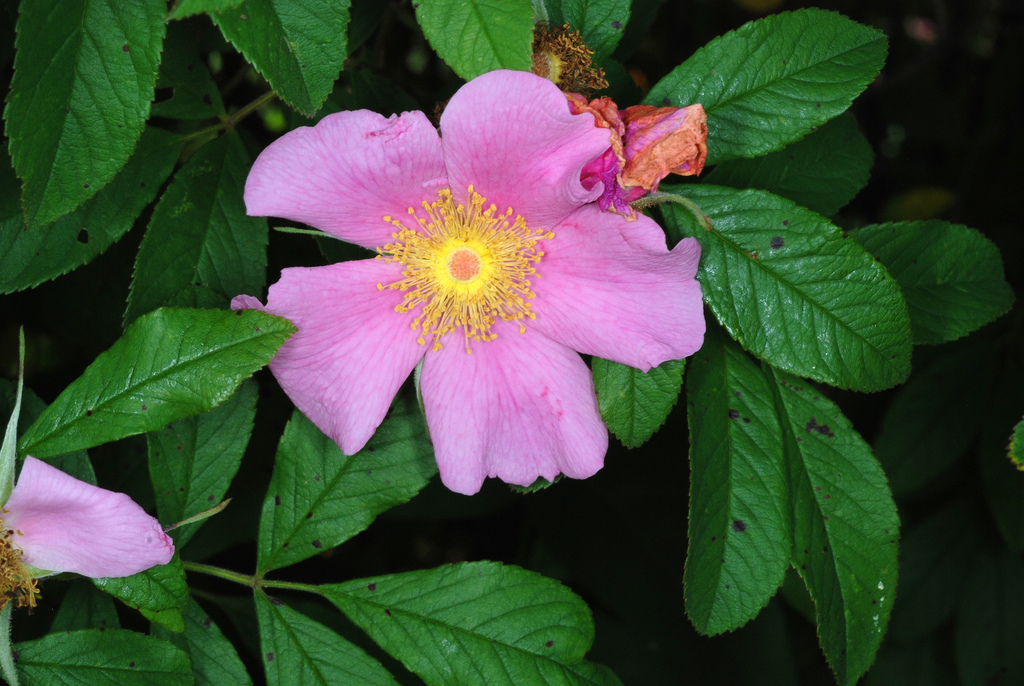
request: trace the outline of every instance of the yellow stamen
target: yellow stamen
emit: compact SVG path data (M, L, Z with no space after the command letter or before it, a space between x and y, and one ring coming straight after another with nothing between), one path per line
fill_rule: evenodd
M0 517L0 609L4 608L9 602L15 602L17 607L29 606L34 608L36 604L36 599L39 594L36 580L24 567L21 562L22 550L13 542L12 538L21 533L5 527Z
M431 339L434 351L442 348L441 339L459 327L463 330L467 352L472 352L470 340L481 342L497 338L491 329L498 319L511 321L535 318L528 301L534 297L529 278L536 275L535 265L545 253L537 249L538 240L554 238L554 233L529 228L524 219L510 209L500 215L493 204L485 208L486 200L469 186L468 205L456 204L449 189L439 190L437 202L421 204L427 219L417 216L414 207L407 210L418 226L411 228L391 217L383 217L399 230L391 236L396 240L378 249L378 259L403 265L402 279L390 284L378 284L379 289L390 288L405 293L402 303L394 309L402 314L422 306L422 310L410 327L420 331L418 343ZM520 334L526 331L520 320Z

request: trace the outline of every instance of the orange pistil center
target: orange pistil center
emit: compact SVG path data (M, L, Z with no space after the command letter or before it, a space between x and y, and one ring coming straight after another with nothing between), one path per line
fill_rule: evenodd
M447 267L449 273L454 280L461 282L469 282L481 272L481 261L476 252L468 249L458 249L449 257Z
M407 210L417 225L413 229L390 217L383 218L399 230L392 234L394 241L378 249L378 259L403 265L402 278L395 282L377 286L404 292L403 300L395 309L402 314L422 307L410 327L421 332L417 340L421 345L431 338L434 351L442 347L441 339L457 329L462 329L467 352L472 352L471 341L484 342L497 338L492 329L497 320L520 321L520 333L526 333L522 320L535 318L528 301L535 296L529 279L537 274L535 266L545 254L536 247L540 240L555 237L551 232L530 229L522 217L514 214L511 208L501 214L469 186L466 204L457 204L450 190L441 189L435 202L421 204L427 219L419 217L414 207Z

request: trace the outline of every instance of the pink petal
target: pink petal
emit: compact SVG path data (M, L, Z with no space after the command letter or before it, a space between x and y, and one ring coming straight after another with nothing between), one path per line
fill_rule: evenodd
M426 416L442 481L451 490L469 495L477 492L486 477L498 477L507 483L528 486L540 476L552 481L560 472L572 478L588 478L601 468L608 443L607 431L600 417L590 370L576 353L532 330L520 335L517 326L500 322L495 328L499 338L474 345L472 355L456 342L448 342L441 351L426 356L420 381Z
M299 329L280 349L269 366L286 393L302 412L350 456L363 447L383 420L397 391L421 358L426 348L417 343L417 334L409 328L414 315L396 313L394 307L402 301L402 293L393 289L378 290L377 284L394 282L400 278L401 266L370 259L313 268L290 268L282 270L281 279L270 287L265 311L289 319Z
M422 112L410 112L388 118L372 112L361 110L341 112L327 116L314 127L301 127L287 133L270 145L259 155L248 176L244 196L248 215L280 217L312 225L344 240L369 248L381 246L390 241L394 227L383 220L384 216L404 217L409 207L419 208L422 201L437 200L437 190L447 182L438 134Z
M22 562L38 568L58 572L73 572L92 577L123 577L169 562L174 553L173 542L164 533L159 522L123 493L117 493L82 482L35 458L26 457L17 485L4 507L4 526L16 531L12 540L23 550Z
M259 299L253 296L243 294L237 295L231 300L230 306L232 310L245 309L253 309L263 311L265 311L265 307Z
M532 283L537 297L531 301L536 318L529 326L577 351L633 366L645 371L667 360L688 357L702 346L705 327L700 284L694 279L701 251L697 239L685 238L669 253L660 227L642 214L630 223L618 215L602 212L594 205L582 207L554 229L555 238L543 242L544 255L537 267L538 277Z
M441 119L442 144L451 187L457 197L463 197L469 184L503 213L509 206L535 229L548 228L567 216L573 209L598 197L603 189L599 184L587 190L580 181L581 171L586 164L609 148L609 129L597 127L593 114L571 114L565 95L551 82L528 72L494 71L478 77L461 88L449 102Z

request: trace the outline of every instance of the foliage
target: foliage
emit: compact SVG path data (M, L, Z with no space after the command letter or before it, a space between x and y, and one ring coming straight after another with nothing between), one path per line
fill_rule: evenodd
M80 478L129 493L168 527L178 551L171 563L124 579L46 579L36 613L13 612L14 668L22 683L215 684L450 684L789 683L809 683L1014 683L1024 677L1024 566L1024 312L1019 303L1021 244L1010 214L1013 166L993 162L1003 121L991 114L966 136L976 104L926 101L931 110L899 90L910 51L939 50L914 17L843 14L806 7L746 20L755 3L659 3L655 0L174 0L22 0L0 8L13 30L0 31L5 141L0 164L0 371L17 379L17 326L26 327L25 387L0 379L0 420L12 419L5 454L43 458ZM365 258L363 249L274 230L279 222L246 215L245 180L254 158L281 133L344 109L436 111L464 81L496 68L530 70L535 22L576 28L605 72L618 107L703 105L708 115L708 169L700 176L667 178L645 210L663 226L669 244L695 237L703 249L698 273L709 323L704 345L689 361L671 360L646 372L596 357L590 360L599 410L614 438L604 471L582 484L562 479L514 491L491 484L470 501L442 490L421 408L409 383L366 448L349 457L286 400L264 368L296 328L280 317L228 308L238 293L262 294L280 268ZM937 171L899 148L911 120L948 159ZM952 205L936 206L938 182L965 189ZM989 95L1012 112L994 65ZM969 59L1017 65L994 47Z

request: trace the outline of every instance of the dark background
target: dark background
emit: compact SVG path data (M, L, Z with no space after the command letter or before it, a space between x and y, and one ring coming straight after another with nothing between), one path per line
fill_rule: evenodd
M494 559L521 565L566 582L589 603L596 618L597 638L589 658L610 665L627 685L690 684L834 684L818 646L814 625L799 609L806 600L799 590L776 597L754 622L733 634L707 639L696 634L685 616L682 581L686 547L688 482L688 435L685 413L678 406L656 437L640 449L626 450L614 440L604 469L586 482L561 481L546 491L523 496L492 480L473 499L450 493L435 480L419 497L381 517L369 530L340 547L280 573L280 579L322 582L423 568L460 560ZM876 154L868 187L833 220L844 228L890 220L938 218L975 227L999 245L1013 290L1024 293L1022 208L1024 143L1024 4L994 0L779 2L751 0L637 0L617 57L640 84L653 84L707 41L765 13L811 6L835 10L884 31L890 38L889 59L881 75L852 107ZM49 402L119 335L132 267L147 214L132 232L91 264L34 290L0 298L0 374L14 378L17 328L24 324L29 346L26 384ZM458 88L459 80L432 54L416 27L410 3L355 0L350 40L358 44L341 82L374 75L396 85L360 92L379 109L433 108ZM254 434L241 471L229 493L235 501L183 551L184 556L248 573L255 565L254 535L276 444L292 407L267 372L259 373L262 395ZM1011 381L992 404L975 446L925 492L897 501L905 529L954 501L966 502L977 537L994 551L1004 547L990 515L976 465L987 429L1006 436L1024 413L1024 386ZM954 618L915 644L885 643L869 683L958 683L953 647ZM244 588L193 575L198 599L239 647L254 676L262 679L252 604ZM185 22L209 52L228 107L240 107L267 89L202 16ZM101 483L152 505L143 437L90 450ZM872 395L828 391L871 443L895 391ZM993 340L992 354L1007 355L1003 376L1020 370L1024 338L1020 304L981 333ZM282 267L325 263L316 245L310 238L271 232L269 284ZM256 152L276 136L284 123L300 121L278 104L245 121L241 131ZM16 639L44 633L66 585L46 581L42 605L32 618L19 617ZM283 598L371 650L375 649L336 612L303 596ZM0 4L0 86L10 80L15 2ZM613 91L622 107L642 92L620 82ZM418 681L384 656L385 664L406 683ZM136 614L123 611L122 621L145 631ZM915 351L915 359L943 354L942 347ZM1008 683L998 670L987 684Z

